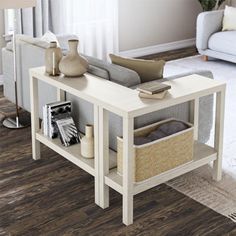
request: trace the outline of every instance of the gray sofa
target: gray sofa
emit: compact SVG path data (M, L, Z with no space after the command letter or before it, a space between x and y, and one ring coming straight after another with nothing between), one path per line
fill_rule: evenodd
M17 68L19 92L19 100L20 106L30 112L29 89L29 68L36 67L44 65L44 58L45 48L48 46L43 43L19 37L17 45L18 55L17 62L18 68ZM87 57L90 65L89 72L91 73L133 89L142 82L139 75L134 71L96 59L91 57ZM188 102L171 108L149 114L135 119L135 128L143 127L144 126L166 118L173 117L187 121L189 121L189 116L190 106ZM200 99L200 115L199 138L200 141L205 142L209 139L210 132L212 128L213 112L213 97L211 96ZM76 122L81 132L84 132L84 128L86 124L93 124L93 106L90 104L67 93L67 100L71 100L73 103L73 111ZM13 69L12 65L13 55L11 47L9 43L8 46L2 50L3 60L3 72L5 77L4 86L4 94L10 101L14 102ZM116 137L122 135L122 122L121 118L113 114L110 114L110 147L116 151ZM39 83L40 107L40 115L42 118L42 106L47 103L56 101L56 92L54 88L43 83ZM67 50L67 41L69 37L57 37L65 53ZM213 78L211 72L205 71L200 71L195 73ZM175 79L184 75L179 75L164 79L161 81Z
M226 31L222 32L222 26L224 11L220 10L221 11L204 12L199 14L197 21L197 48L200 54L211 57L236 63L236 44L235 46L236 38L236 31Z

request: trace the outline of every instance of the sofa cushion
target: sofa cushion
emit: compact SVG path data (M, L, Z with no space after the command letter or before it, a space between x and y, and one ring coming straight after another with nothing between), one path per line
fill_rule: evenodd
M221 30L225 31L232 30L236 30L236 8L234 7L232 7L226 6L224 13L223 24L223 29Z
M161 60L160 61L148 60L137 59L120 57L113 54L109 54L110 58L113 64L119 65L135 71L138 73L141 79L141 83L149 82L158 79L162 79L163 77L163 73L164 69L165 61Z
M236 40L236 31L228 31L224 32L219 32L212 35L209 40L208 46L211 50L229 54L236 55L236 48L235 44Z

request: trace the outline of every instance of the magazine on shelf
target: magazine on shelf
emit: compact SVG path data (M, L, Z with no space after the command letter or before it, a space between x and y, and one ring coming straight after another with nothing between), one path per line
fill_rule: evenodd
M67 117L71 117L72 106L70 101L65 101L67 102L58 102L47 104L43 107L43 116L44 130L43 128L44 135L45 135L53 139L58 137L59 135L58 128L56 124L56 121L60 119L63 119Z
M56 120L56 125L57 125L60 136L61 141L63 145L67 147L75 144L80 143L80 140L77 128L76 127L74 121L72 117L68 117L62 119Z

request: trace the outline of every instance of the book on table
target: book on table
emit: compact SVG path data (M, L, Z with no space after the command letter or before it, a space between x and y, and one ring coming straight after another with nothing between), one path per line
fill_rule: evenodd
M169 85L167 85L163 83L161 83L157 81L151 81L153 82L149 82L139 85L137 88L137 89L139 92L151 95L161 93L170 89L171 89L171 86Z
M167 90L156 94L149 94L141 92L139 92L139 96L140 98L153 99L163 99L166 95L168 92Z

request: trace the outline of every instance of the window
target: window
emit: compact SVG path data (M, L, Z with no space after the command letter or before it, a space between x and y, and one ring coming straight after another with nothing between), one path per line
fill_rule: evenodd
M14 10L12 9L8 10L5 10L4 15L5 13L5 34L7 35L12 33L14 29Z

